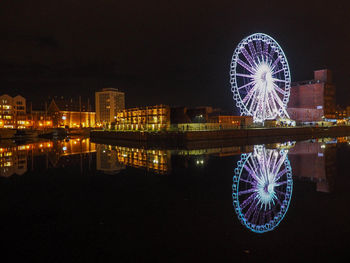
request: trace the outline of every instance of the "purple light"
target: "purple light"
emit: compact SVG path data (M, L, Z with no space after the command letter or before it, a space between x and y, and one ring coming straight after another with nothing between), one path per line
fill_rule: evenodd
M242 154L235 170L235 175L233 178L233 204L236 212L241 222L247 227L254 232L261 233L273 230L282 220L288 208L292 191L292 176L290 164L287 157L288 150L268 149L261 145L258 145L254 147L254 152L250 154Z

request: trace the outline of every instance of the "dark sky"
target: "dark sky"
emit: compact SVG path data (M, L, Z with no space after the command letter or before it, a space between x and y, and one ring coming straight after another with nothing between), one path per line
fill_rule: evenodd
M50 95L76 96L80 94L93 100L95 91L104 87L113 86L126 92L126 106L161 104L198 106L196 105L210 105L232 110L233 104L229 82L229 67L232 54L239 41L247 35L257 32L267 33L277 40L287 56L292 76L292 81L299 81L313 78L313 70L327 67L333 70L337 91L337 104L350 105L350 96L347 91L350 80L350 8L346 1L241 1L206 1L172 1L62 0L2 0L0 8L0 93L22 94L30 100L38 101Z

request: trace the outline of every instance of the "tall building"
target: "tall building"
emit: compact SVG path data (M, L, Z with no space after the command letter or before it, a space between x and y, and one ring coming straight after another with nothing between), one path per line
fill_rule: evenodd
M100 91L95 93L96 118L97 123L110 123L115 121L117 117L117 112L125 109L125 93L113 88L105 88Z
M0 97L0 128L23 128L28 127L29 123L27 119L26 108L26 99L23 97L19 95L12 97L6 94L5 94L1 96Z
M302 122L308 122L321 121L324 119L335 119L335 93L336 91L335 86L332 82L332 71L325 69L314 71L314 79L312 80L295 83L292 84L289 103L287 111L291 119Z

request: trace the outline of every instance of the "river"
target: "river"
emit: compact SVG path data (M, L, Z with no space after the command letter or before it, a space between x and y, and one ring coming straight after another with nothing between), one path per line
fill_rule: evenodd
M350 229L349 187L348 165L350 158L349 137L314 139L300 142L290 141L280 143L239 146L222 146L206 149L150 149L113 145L95 144L88 138L77 138L58 141L40 141L17 144L10 142L0 142L0 238L2 245L2 256L5 258L51 262L106 262L111 260L118 262L224 262L230 261L289 262L336 260L347 253Z

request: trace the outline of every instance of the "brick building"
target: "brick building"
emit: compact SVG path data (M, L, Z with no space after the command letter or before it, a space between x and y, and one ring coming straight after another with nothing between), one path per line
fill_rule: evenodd
M63 97L59 97L61 98L56 98L52 99L47 111L47 115L51 117L53 127L61 127L78 128L95 127L95 119L96 113L90 110L90 106L89 103L86 104L81 101L81 99L78 101L71 99L67 99Z
M312 80L295 83L293 83L291 88L290 99L287 110L291 119L301 122L314 122L321 121L324 119L335 119L335 93L336 91L335 86L332 82L332 71L325 69L314 71L314 79Z

